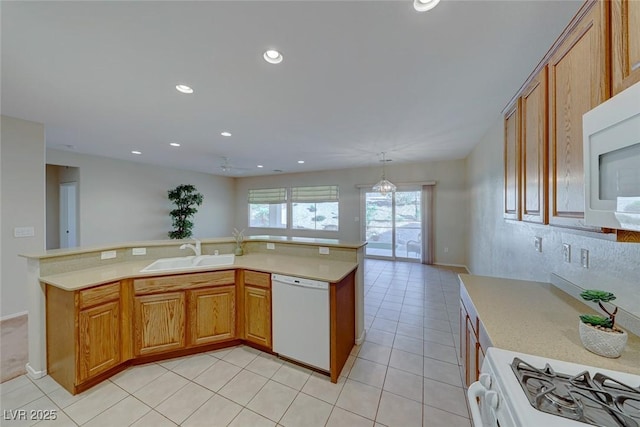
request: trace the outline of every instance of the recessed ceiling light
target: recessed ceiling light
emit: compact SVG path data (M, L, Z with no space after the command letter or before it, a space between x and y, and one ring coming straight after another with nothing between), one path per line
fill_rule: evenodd
M275 50L268 50L263 54L263 58L269 63L274 64L278 64L282 62L283 61L283 57L282 55L279 51Z
M171 145L170 146L176 147L180 147L181 145L181 144L173 142L169 144Z
M262 168L265 166L261 165L257 165L258 168Z
M176 85L176 89L180 92L187 94L191 94L195 91L192 88L186 85L181 84L177 84L179 85Z
M414 6L415 10L421 12L428 11L432 9L436 6L437 6L440 1L441 0L414 0Z
M231 133L227 131L223 131L222 133L221 131L221 135L227 137L231 136L232 135Z
M299 165L300 164L304 164L306 162L303 160L298 160Z
M133 154L138 155L142 154L142 152L137 150L134 150L130 152Z

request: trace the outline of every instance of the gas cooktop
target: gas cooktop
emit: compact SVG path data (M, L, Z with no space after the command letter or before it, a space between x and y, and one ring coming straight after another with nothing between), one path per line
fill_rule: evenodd
M531 406L540 411L596 426L613 427L640 427L640 389L625 384L604 374L597 372L593 374L586 370L576 375L571 375L555 372L550 364L546 363L544 367L535 367L516 356L511 363L511 367L527 397Z

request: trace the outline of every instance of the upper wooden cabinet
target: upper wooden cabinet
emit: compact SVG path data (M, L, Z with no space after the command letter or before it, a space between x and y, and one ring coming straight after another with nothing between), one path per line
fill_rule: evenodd
M549 85L549 224L573 227L584 227L584 207L582 115L608 98L610 93L609 76L608 47L609 34L608 23L609 2L603 1L590 2L584 15L570 31L552 55L548 63Z
M614 95L622 91L640 80L640 1L636 0L611 0L612 62L612 90Z
M523 221L547 224L547 214L546 203L548 196L547 173L548 157L547 70L545 66L529 83L522 94L520 106L521 110L521 140L520 144L521 152L522 181L521 188L521 217Z
M521 133L520 104L521 101L519 97L507 110L505 114L504 129L504 138L505 142L504 149L504 199L503 214L505 218L517 220L521 219L520 204L520 187L521 183L520 174L520 137Z

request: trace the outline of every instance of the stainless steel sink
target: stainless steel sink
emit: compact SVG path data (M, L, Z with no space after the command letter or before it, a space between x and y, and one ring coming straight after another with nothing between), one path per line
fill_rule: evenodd
M140 271L143 272L157 272L161 271L193 269L212 266L222 266L233 265L235 257L235 254L224 254L220 255L208 255L181 257L158 259Z

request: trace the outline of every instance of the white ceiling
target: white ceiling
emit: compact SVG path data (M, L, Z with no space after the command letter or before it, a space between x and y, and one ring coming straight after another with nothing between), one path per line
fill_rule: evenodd
M219 174L224 156L237 168L225 173L231 176L264 175L274 171L297 172L379 165L377 153L384 151L396 163L464 158L490 126L581 5L582 0L526 1L443 0L433 11L417 13L409 0L387 1L213 1L1 2L1 114L46 124L46 147ZM261 54L268 48L279 48L285 59L280 65L267 64ZM196 93L187 96L174 90L177 83L192 85ZM226 138L219 134L227 129L234 135ZM170 142L181 142L181 148L169 147ZM130 150L141 150L143 155L133 156Z

